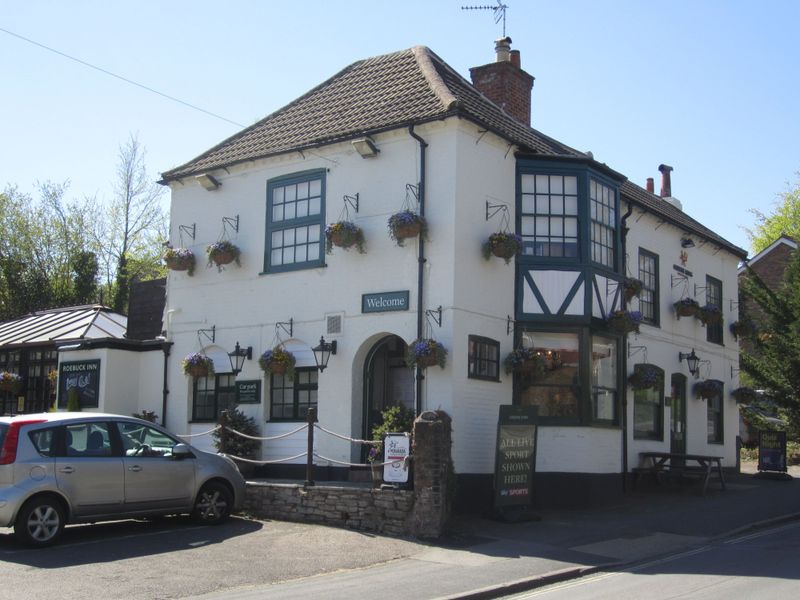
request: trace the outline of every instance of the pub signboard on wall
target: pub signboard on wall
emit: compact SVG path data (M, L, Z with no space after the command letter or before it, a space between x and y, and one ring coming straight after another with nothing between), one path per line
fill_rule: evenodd
M58 391L58 408L64 408L68 407L68 396L76 393L80 408L99 408L99 400L100 366L102 362L98 359L90 360L61 362L59 366Z
M236 381L236 400L237 404L257 404L261 402L260 385L260 380L243 380L239 381Z
M399 311L405 311L409 309L409 291L401 291L374 293L362 295L362 313L369 313Z
M522 515L531 506L533 489L532 482L535 464L538 407L532 406L501 405L500 410L497 434L495 477L495 509L504 519L527 518Z

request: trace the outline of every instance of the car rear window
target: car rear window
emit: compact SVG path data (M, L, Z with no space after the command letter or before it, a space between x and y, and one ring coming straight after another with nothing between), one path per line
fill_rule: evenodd
M0 446L1 448L3 444L9 427L7 423L0 423Z
M55 428L50 428L46 429L41 429L28 433L32 443L41 456L54 456L54 446Z

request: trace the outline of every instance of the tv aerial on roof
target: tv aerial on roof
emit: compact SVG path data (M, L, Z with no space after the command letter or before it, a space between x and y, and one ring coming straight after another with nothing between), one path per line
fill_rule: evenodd
M503 29L503 37L506 37L506 11L508 7L506 4L502 4L500 0L496 0L497 4L495 6L489 5L461 6L461 10L492 10L494 14L495 23L499 23L502 19Z

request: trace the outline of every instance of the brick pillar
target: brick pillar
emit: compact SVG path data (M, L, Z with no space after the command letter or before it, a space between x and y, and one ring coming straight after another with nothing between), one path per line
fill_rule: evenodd
M449 480L453 475L452 471L451 436L451 418L442 411L425 411L414 422L412 454L414 463L413 474L415 501L412 519L412 534L419 538L438 538L443 534L448 520L452 501Z

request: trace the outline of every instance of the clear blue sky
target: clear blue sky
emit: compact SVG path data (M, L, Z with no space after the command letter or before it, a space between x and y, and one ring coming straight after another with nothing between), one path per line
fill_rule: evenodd
M673 194L683 202L685 211L735 244L750 248L744 228L754 225L750 207L768 212L800 168L798 101L800 46L796 38L800 16L800 0L677 0L672 2L572 0L508 0L507 33L521 52L523 68L536 77L532 100L533 127L578 149L592 151L595 157L643 186L647 177L659 179L658 164L673 165ZM468 79L469 68L494 60L493 41L503 33L490 11L461 11L463 4L494 4L495 0L249 1L86 1L0 0L0 27L247 126L291 101L355 60L425 44ZM134 132L147 150L147 165L152 177L191 158L237 131L238 127L137 88L0 31L0 74L4 83L0 101L0 188L10 184L32 193L36 180L71 181L69 197L109 197L120 145Z

